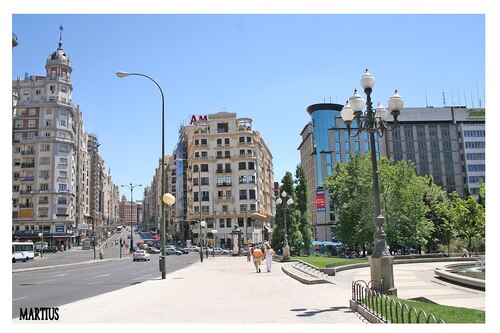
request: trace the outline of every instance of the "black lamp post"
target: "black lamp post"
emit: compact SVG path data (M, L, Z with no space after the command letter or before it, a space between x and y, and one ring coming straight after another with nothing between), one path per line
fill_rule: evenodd
M130 225L131 229L130 234L130 248L129 252L131 253L134 252L133 247L133 223L132 225L133 219L133 189L138 186L142 186L141 184L137 184L133 185L131 182L129 185L121 185L121 187L127 187L129 188L131 192L130 211Z
M341 112L341 116L344 121L351 137L356 137L363 131L369 133L372 168L373 180L374 202L374 217L373 221L376 228L374 235L374 248L370 260L371 276L371 280L376 282L371 287L382 292L395 294L393 271L393 260L386 242L386 235L382 227L385 221L384 217L381 213L379 178L375 142L375 133L381 138L386 131L394 129L397 125L399 116L404 104L403 100L396 91L389 100L388 105L393 117L393 124L391 129L386 122L388 115L388 111L379 103L376 109L373 111L371 97L372 89L375 83L375 78L366 70L360 81L361 84L367 97L366 104L366 113L362 111L365 101L362 96L358 94L356 89ZM351 127L354 118L356 126L352 129Z
M283 257L282 262L286 262L290 261L290 248L288 244L288 240L286 220L286 212L293 203L294 202L292 198L289 198L286 202L285 200L287 196L287 194L284 190L281 194L281 197L283 197L283 201L280 197L276 201L276 205L280 205L283 210L284 231L283 252Z
M115 74L120 78L123 78L129 76L141 76L146 78L152 81L156 85L160 92L162 101L162 126L161 143L162 141L161 150L161 189L160 193L164 193L165 184L165 180L164 173L165 165L164 158L165 154L164 150L165 150L164 130L165 124L164 99L164 95L162 90L160 86L154 79L147 75L139 73L129 73L120 71ZM165 203L162 196L161 205L161 223L160 228L161 236L162 250L161 255L159 259L160 270L162 273L162 279L166 279L166 254L165 249L166 245L165 236L166 229L165 218ZM175 197L174 200L175 203Z

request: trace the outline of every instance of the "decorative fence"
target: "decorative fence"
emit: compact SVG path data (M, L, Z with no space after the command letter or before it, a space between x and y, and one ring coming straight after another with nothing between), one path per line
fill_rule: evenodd
M375 281L366 282L362 280L352 282L352 300L359 306L382 322L385 323L446 323L442 320L436 320L435 316L424 311L400 302L371 288L374 283L379 283ZM383 286L382 282L380 285ZM383 290L383 288L378 289Z

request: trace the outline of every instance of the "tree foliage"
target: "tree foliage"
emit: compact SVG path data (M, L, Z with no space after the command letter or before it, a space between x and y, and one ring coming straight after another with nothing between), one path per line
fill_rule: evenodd
M302 238L302 242L303 246L301 247L304 251L306 255L309 255L312 244L313 237L312 233L311 220L311 215L308 209L308 200L307 185L307 181L305 173L303 169L300 165L297 165L295 176L296 180L296 185L295 189L297 200L297 209L300 215L299 218L300 223L299 228Z

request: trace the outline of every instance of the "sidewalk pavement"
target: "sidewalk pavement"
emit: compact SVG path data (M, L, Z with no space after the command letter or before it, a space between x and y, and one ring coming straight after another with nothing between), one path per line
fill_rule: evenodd
M156 279L80 301L60 306L58 323L167 323L172 324L229 323L236 324L259 323L263 324L272 323L292 324L297 323L311 324L322 323L368 323L362 317L349 308L350 288L345 289L329 283L312 285L306 285L286 275L280 268L288 263L274 262L272 272L266 273L265 262L261 265L262 273L256 273L252 262L247 262L246 257L236 257L218 256L190 266L184 269L167 274L166 280Z
M370 280L369 267L340 271L334 278L336 283L312 284L303 284L284 273L281 268L291 263L273 262L273 273L265 273L265 262L261 265L262 273L256 273L252 262L247 262L246 257L235 257L219 256L209 258L202 263L196 263L184 269L167 274L166 280L156 279L90 298L60 306L58 323L118 323L199 324L207 323L218 324L247 324L251 323L310 324L322 323L327 324L343 324L368 323L365 319L348 307L351 296L351 284L353 280ZM455 285L437 278L434 273L434 268L441 268L453 262L434 262L430 263L399 264L393 266L396 286L399 298L412 298L423 297L442 305L457 306L485 310L485 292Z

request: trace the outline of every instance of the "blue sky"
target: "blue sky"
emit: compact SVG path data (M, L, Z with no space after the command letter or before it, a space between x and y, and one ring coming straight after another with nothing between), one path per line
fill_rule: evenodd
M161 153L161 97L155 85L147 79L139 77L117 78L115 72L120 70L143 73L153 77L164 90L166 117L165 151L170 154L178 138L179 125L188 123L190 115L208 114L223 111L235 112L239 117L253 117L253 127L263 135L274 157L275 180L280 181L286 171L294 172L299 159L300 132L310 119L305 109L312 104L326 102L343 103L359 85L359 79L367 67L377 80L372 99L385 105L396 88L408 107L443 106L443 90L447 105L462 103L471 106L485 106L485 15L456 14L412 15L235 15L166 15L14 14L11 27L21 43L12 52L12 80L25 74L44 75L45 58L58 47L60 23L64 26L63 48L73 61L73 103L82 109L86 131L97 134L101 143L100 149L115 184L150 184ZM143 196L139 189L134 195L135 200ZM124 195L131 193L125 188Z

